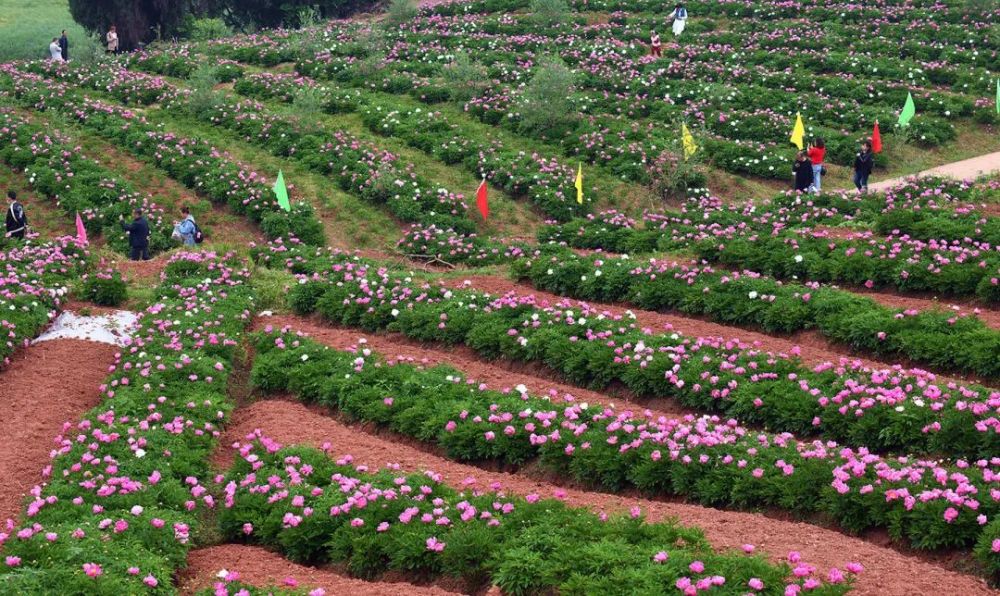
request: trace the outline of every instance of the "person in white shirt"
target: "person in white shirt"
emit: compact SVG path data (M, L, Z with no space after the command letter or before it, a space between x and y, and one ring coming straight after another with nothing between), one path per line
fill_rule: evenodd
M679 36L684 31L688 14L686 9L683 3L678 3L669 18L674 19L672 29L675 36Z
M51 59L53 61L63 62L62 54L62 50L59 43L58 38L53 38L52 42L49 47Z
M107 48L106 52L112 54L117 54L119 49L119 40L115 24L114 26L113 24L106 35Z

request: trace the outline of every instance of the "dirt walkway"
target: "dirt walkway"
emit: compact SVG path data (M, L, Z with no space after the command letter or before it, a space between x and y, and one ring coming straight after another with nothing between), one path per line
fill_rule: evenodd
M936 564L830 530L808 524L779 520L756 514L719 510L683 503L672 503L565 488L526 475L496 472L454 462L408 444L406 439L384 438L370 434L359 426L348 426L314 408L286 400L267 400L237 410L219 444L227 446L242 440L256 429L283 444L331 445L330 454L335 457L351 454L355 464L377 467L396 462L406 471L433 471L442 475L443 481L453 486L476 487L489 490L492 483L499 483L502 489L522 495L534 493L544 497L560 497L570 505L587 507L595 511L622 511L638 505L652 522L676 518L683 524L694 525L704 530L707 538L717 549L736 549L750 542L777 559L792 551L801 551L804 560L819 567L822 577L830 567L841 567L849 561L861 561L867 570L859 577L854 594L888 596L962 594L966 596L996 594L981 579L947 570ZM232 449L218 455L231 461Z
M0 373L0 452L0 520L16 517L21 513L24 495L42 480L40 472L50 461L50 452L54 447L53 438L60 434L64 422L77 422L82 414L99 403L101 396L98 388L114 361L115 346L80 340L53 340L34 345L15 355L10 365Z
M902 183L909 179L916 177L938 176L960 180L972 180L990 173L1000 171L1000 152L995 152L977 157L932 168L911 176L896 178L877 182L869 185L869 191L882 191Z
M219 579L217 574L223 569L239 574L239 581L259 587L288 585L287 579L293 579L299 589L323 588L331 596L353 594L372 596L446 596L454 593L435 587L423 587L405 583L387 582L370 582L340 575L330 570L313 568L296 564L273 552L254 546L230 544L197 549L190 552L187 559L188 567L181 572L177 584L182 594L194 594L203 589L211 588Z

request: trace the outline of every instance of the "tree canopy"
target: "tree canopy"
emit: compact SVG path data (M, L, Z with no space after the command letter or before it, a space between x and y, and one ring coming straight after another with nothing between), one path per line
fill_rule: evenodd
M103 35L112 25L116 25L121 49L133 49L141 42L148 42L156 38L157 34L168 37L177 32L186 15L193 7L191 0L70 0L69 4L72 17L87 30Z

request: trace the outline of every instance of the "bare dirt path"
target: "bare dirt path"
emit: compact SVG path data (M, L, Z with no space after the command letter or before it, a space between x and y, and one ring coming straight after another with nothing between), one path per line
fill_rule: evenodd
M915 175L876 182L869 185L869 191L882 191L902 183L911 178L918 177L937 176L961 180L972 180L989 173L1000 171L1000 152L996 152L969 159L940 166L923 171Z
M192 595L203 589L212 587L220 579L216 576L222 569L239 574L239 581L259 587L288 585L285 580L290 578L296 582L298 588L323 588L332 596L352 594L370 596L447 596L455 593L431 586L425 587L399 582L370 582L341 575L330 570L298 565L277 554L256 546L230 544L197 549L190 552L187 559L188 567L180 573L177 584L182 594Z
M0 372L0 497L0 519L15 518L21 513L24 495L42 480L41 472L49 463L54 437L60 434L64 422L76 422L84 412L98 404L101 399L99 385L105 377L118 349L110 345L80 340L66 340L43 341L15 354L10 365Z
M751 513L724 511L683 503L672 503L565 488L526 475L490 471L448 460L393 437L384 438L370 434L361 427L346 425L314 408L286 400L266 400L238 409L219 444L227 446L242 440L256 429L283 444L308 444L319 447L328 442L332 456L353 455L355 464L379 467L395 462L408 471L430 470L442 475L444 481L453 486L490 490L496 482L505 490L522 495L533 494L564 499L570 505L587 507L595 511L622 511L638 505L652 522L676 517L681 523L699 526L717 549L735 549L749 542L777 559L792 551L799 551L805 560L819 568L823 576L830 567L841 567L848 561L861 561L867 569L859 578L854 593L863 595L900 596L955 594L996 596L998 592L988 588L982 579L948 570L934 563L814 525L780 520ZM234 452L229 449L219 455L230 460Z

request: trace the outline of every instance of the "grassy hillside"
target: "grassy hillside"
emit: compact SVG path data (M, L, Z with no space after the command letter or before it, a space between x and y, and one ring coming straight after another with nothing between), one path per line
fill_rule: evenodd
M0 0L0 61L31 58L41 58L46 57L50 40L66 28L70 41L70 58L79 58L92 55L94 43L87 34L70 16L67 0Z

